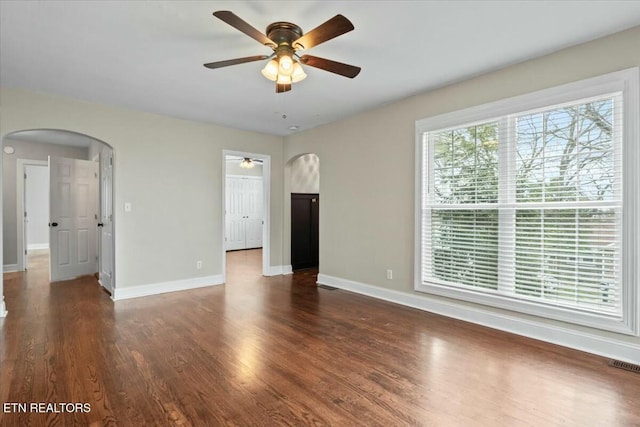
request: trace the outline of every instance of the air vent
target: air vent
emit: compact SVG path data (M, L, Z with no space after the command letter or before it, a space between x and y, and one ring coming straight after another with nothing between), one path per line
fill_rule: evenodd
M609 364L611 366L629 371L640 374L640 365L638 365L626 362L616 360L612 360Z
M332 291L338 289L338 288L322 284L321 284L317 286L319 287L317 288L321 288L323 289Z

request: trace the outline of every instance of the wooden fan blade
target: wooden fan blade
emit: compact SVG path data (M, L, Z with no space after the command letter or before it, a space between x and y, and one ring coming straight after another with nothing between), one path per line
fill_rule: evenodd
M262 60L269 58L269 55L256 55L258 56L253 56L233 59L229 60L220 61L209 63L204 64L205 67L212 69L220 68L234 65Z
M228 24L249 36L264 45L267 45L275 48L277 44L270 39L264 34L230 11L215 11L213 15Z
M339 14L332 18L305 34L293 42L294 48L298 48L307 49L311 48L345 33L353 30L354 26L347 18Z
M317 68L337 74L350 78L356 77L361 72L361 68L347 64L318 57L309 55L304 55L299 59L302 64Z
M276 93L281 93L292 90L291 89L292 85L291 83L281 84L276 83Z

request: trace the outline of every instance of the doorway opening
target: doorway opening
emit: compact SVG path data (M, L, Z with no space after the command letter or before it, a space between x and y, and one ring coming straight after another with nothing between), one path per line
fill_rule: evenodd
M88 274L96 274L101 285L113 295L115 271L114 261L113 208L113 150L111 146L90 136L70 131L53 129L34 129L14 132L2 136L4 181L2 197L2 205L4 209L2 251L4 272L15 271L24 271L30 268L30 255L37 256L35 261L41 269L46 254L50 281L65 280Z
M271 275L269 258L270 250L270 156L261 154L227 150L223 150L222 205L223 210L222 233L222 268L225 283L229 273L234 277L243 276Z
M317 268L319 264L319 194L291 193L291 256L292 270L294 271L311 268Z
M17 242L18 253L16 271L30 269L30 255L36 255L38 259L37 263L41 264L44 257L48 262L49 250L49 232L47 224L49 220L49 178L47 161L23 159L17 159L16 166L16 182L17 186L16 197L17 208L16 213L20 220L19 212L24 212L22 221L18 221Z
M290 163L290 200L291 214L290 218L291 234L291 263L293 271L319 267L319 224L320 202L320 189L319 158L314 152L295 157Z

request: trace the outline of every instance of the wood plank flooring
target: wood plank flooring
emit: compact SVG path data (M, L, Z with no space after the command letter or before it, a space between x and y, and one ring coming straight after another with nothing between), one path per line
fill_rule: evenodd
M35 257L28 273L5 273L5 294L10 316L0 320L0 425L185 426L302 426L309 425L352 426L640 426L640 375L607 366L606 359L342 291L316 288L314 270L298 272L291 276L260 277L261 250L229 252L226 285L135 299L113 303L92 277L52 284L47 281L46 256ZM91 412L57 413L19 412L19 408L3 413L7 403L40 403L88 403Z

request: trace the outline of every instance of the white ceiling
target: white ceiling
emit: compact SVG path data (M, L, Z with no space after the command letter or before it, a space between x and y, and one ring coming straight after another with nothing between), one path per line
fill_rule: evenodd
M640 24L640 1L180 1L0 1L0 85L17 87L221 125L281 135L292 133L288 127L297 125L301 131L419 93L596 38ZM307 80L293 85L293 91L276 95L273 83L261 76L261 61L215 70L205 69L203 63L272 52L265 47L211 15L215 10L230 10L261 31L274 21L291 21L308 31L340 12L353 22L355 30L307 51L311 54L363 67L363 71L353 80L306 66Z

